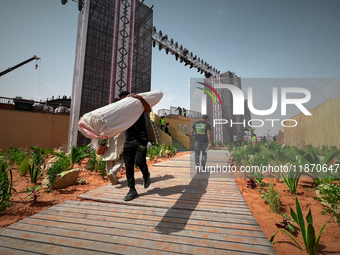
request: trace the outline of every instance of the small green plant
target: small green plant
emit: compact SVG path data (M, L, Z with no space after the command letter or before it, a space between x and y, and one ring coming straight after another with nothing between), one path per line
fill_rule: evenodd
M297 224L299 228L308 254L312 255L316 255L318 251L318 247L321 235L323 230L327 223L324 224L319 231L319 233L317 237L316 237L315 233L315 229L313 223L313 219L310 207L308 208L308 212L306 216L306 222L305 224L304 217L300 204L296 196L295 198L296 211L295 213L291 207L290 209L290 213L292 217ZM280 231L284 232L285 233L296 243L298 247L302 250L301 246L300 246L290 233L283 229L280 229L273 234L270 239L270 243L273 244L274 238L276 234ZM307 226L306 228L306 224L307 222Z
M85 178L79 178L77 181L78 184L81 185L85 185L86 183L86 182Z
M21 163L19 168L19 172L20 176L25 176L29 171L29 159L28 158L24 159Z
M88 146L78 147L73 146L72 148L71 155L71 161L72 165L71 169L77 163L78 163L85 158L91 156L91 152L89 151L90 143Z
M30 163L29 166L29 172L31 180L31 183L36 184L38 180L42 173L42 172L39 165L36 165L33 161L32 166Z
M43 164L44 158L44 149L41 149L35 146L31 146L30 148L33 152L32 153L32 159L35 164L35 165L39 166Z
M281 222L277 223L274 224L279 228L283 228L290 232L295 234L296 232L295 233L295 228L292 222L295 222L293 218L290 217L286 214L282 212L280 212L283 218L283 220Z
M253 180L255 181L257 185L260 189L259 191L261 192L265 186L266 184L267 183L263 182L264 174L260 172L253 172L251 175Z
M108 141L108 138L100 138L98 144L101 146L106 146Z
M24 151L16 147L9 147L11 148L7 151L8 159L11 165L13 165L15 163L18 165L16 166L20 166L21 162L30 155L29 154L27 151Z
M281 197L275 189L272 183L269 184L268 192L265 192L259 196L263 198L262 199L266 201L270 208L271 212L278 213L279 213L280 209L280 202L279 197Z
M295 170L291 169L286 174L282 172L281 174L284 182L291 192L292 194L296 194L297 190L298 183L300 178L302 174L302 172L298 171L293 171Z
M98 170L102 178L103 178L107 175L106 170L106 165L105 161L101 160L103 159L101 157L100 160L98 162Z
M64 171L68 170L69 168L69 162L67 158L60 158L54 163L52 167L47 170L47 173L49 181L50 188L53 188L53 185L56 179L57 175Z
M313 198L321 202L324 206L322 209L325 210L321 213L324 215L328 213L334 217L336 223L340 224L340 205L339 200L340 202L340 187L338 183L338 185L332 184L322 184L320 185L319 185L316 192L317 192L318 196Z
M13 177L11 168L7 169L8 165L4 162L3 161L0 165L0 213L1 213L7 209L11 204L9 201L11 197L11 192L13 189L16 193L16 191L13 187Z
M42 185L39 185L35 187L29 187L27 190L27 194L29 195L25 198L29 201L31 201L31 203L37 202L38 195L39 197L40 195L40 186Z

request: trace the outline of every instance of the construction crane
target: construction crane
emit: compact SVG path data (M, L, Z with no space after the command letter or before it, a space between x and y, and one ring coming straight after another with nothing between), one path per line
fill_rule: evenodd
M22 62L23 63L19 63L19 64L9 68L5 70L0 73L0 77L8 73L17 68L30 62L34 60L39 60L40 58L35 55L33 57L27 60ZM36 67L37 69L37 66Z

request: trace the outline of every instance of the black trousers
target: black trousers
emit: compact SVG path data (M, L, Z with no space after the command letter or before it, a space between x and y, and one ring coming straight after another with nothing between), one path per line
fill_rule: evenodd
M134 169L134 165L136 162L136 164L141 171L143 175L143 178L146 179L147 178L149 173L148 168L146 161L147 145L147 140L129 140L124 143L124 148L123 153L124 157L124 161L126 169L126 176L128 184L128 187L133 188L135 187Z

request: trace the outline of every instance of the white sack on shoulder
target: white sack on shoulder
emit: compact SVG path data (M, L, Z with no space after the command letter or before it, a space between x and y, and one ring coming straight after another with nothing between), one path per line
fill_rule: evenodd
M138 119L144 110L144 108L140 100L132 97L128 97L116 102L100 108L85 114L83 116L79 121L78 125L78 129L85 137L97 139L102 138L109 138L113 137L117 134L122 132L126 130L134 124ZM148 92L138 94L143 97L149 104L152 107L158 103L164 95L160 90Z

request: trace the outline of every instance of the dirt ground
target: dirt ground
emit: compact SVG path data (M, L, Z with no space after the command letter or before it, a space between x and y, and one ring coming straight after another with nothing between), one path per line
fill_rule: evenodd
M315 193L315 188L311 188L312 180L311 178L301 178L298 185L297 196L303 211L304 217L307 215L309 205L310 206L313 218L313 222L317 236L323 224L327 222L327 224L322 233L319 246L319 254L340 254L340 226L336 224L333 218L329 215L322 215L322 206L320 202L312 198L317 195ZM271 213L269 206L260 196L259 190L247 188L247 181L243 178L235 178L238 186L250 210L269 240L271 237L278 229L275 224L283 220L281 214ZM300 231L296 237L294 237L303 249L302 252L286 233L280 232L275 236L274 243L274 248L278 255L292 255L307 254ZM295 197L280 178L280 182L276 182L274 178L265 178L262 180L266 183L273 183L275 190L279 192L281 205L280 210L290 216L290 206L296 213L295 204ZM269 189L265 186L265 190Z
M66 200L80 200L76 196L110 183L107 177L103 178L96 172L92 172L85 169L86 163L85 159L79 166L82 170L78 178L85 178L87 185L75 185L48 193L42 188L36 203L27 202L27 188L32 186L29 175L21 177L16 168L13 168L13 178L15 182L14 187L18 193L13 193L11 200L13 205L0 215L0 229ZM310 188L312 180L307 178L300 179L297 195L303 210L304 216L307 214L308 206L311 206L314 224L317 232L325 222L328 222L321 236L319 248L319 254L340 254L340 226L335 223L331 216L327 215L322 215L322 204L312 198L315 194L315 188ZM274 225L282 220L282 216L279 214L271 213L269 206L261 199L258 189L248 189L244 178L235 178L238 186L249 208L267 237L268 239L279 229ZM280 231L275 238L274 243L274 247L278 255L292 255L307 254L305 250L300 232L295 238L304 250L302 252L287 235ZM275 179L266 179L262 180L267 183L272 182L275 188L280 194L281 207L281 211L289 215L289 208L291 207L295 210L295 206L294 197L283 182L275 182ZM152 164L166 160L164 157L156 161L152 161L148 163L150 171L152 171ZM118 175L120 179L125 176L123 169ZM189 152L177 153L175 157L181 156ZM46 175L45 173L40 177L38 185Z

